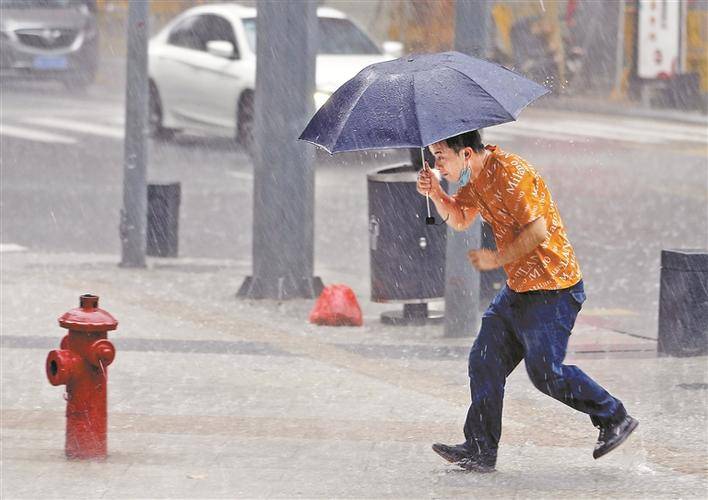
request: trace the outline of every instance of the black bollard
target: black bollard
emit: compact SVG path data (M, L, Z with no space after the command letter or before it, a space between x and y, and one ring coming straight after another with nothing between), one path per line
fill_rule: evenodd
M661 256L661 265L659 319L658 353L673 356L695 356L708 354L708 250L663 250Z
M169 184L149 184L147 191L148 200L147 207L147 245L146 252L148 256L167 257L178 257L178 249L179 208L181 195L180 182Z

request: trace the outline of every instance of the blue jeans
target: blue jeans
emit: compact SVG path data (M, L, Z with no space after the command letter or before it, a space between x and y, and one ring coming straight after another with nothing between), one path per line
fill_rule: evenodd
M502 407L506 378L523 358L529 376L535 387L544 393L575 409L588 414L595 426L603 427L622 420L627 415L623 405L576 366L563 364L570 334L585 297L583 285L582 281L565 290L518 293L505 286L494 299L483 316L481 328L469 355L469 368L471 403L464 428L467 442L495 455L501 435Z

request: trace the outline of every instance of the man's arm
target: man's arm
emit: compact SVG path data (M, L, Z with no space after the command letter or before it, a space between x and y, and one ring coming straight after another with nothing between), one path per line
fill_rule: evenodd
M430 197L434 204L440 216L456 231L463 231L471 225L478 213L478 209L471 207L464 207L454 198L448 195L441 189L436 194L431 193Z
M444 192L437 179L428 167L420 171L417 183L417 189L419 193L423 195L428 194L433 202L438 213L446 223L456 231L462 231L469 227L479 211L473 206L463 206L453 197Z
M537 247L547 239L547 225L544 217L539 217L525 226L518 235L504 250L500 252L487 249L475 250L471 250L468 254L470 260L473 266L481 271L495 269L514 261L533 251Z

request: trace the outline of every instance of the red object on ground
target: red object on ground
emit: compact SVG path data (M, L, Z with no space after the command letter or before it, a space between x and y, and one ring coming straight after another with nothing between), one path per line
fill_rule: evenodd
M98 308L98 296L86 294L80 297L80 307L69 311L58 319L60 326L69 330L68 334L62 339L59 350L49 351L46 362L46 374L51 385L66 385L67 416L65 454L70 459L104 459L107 455L107 366L112 363L115 357L115 349L112 343L107 340L107 331L117 329L118 321L107 312Z
M362 326L363 322L362 313L355 294L351 288L345 285L331 285L324 288L321 294L317 300L313 309L310 314L309 321L314 324L332 326Z

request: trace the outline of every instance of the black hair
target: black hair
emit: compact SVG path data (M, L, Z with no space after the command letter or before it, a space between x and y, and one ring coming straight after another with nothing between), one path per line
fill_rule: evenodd
M478 130L467 132L440 141L445 143L458 154L460 150L466 147L470 147L477 153L478 153L484 150L484 144L482 143L481 136Z

